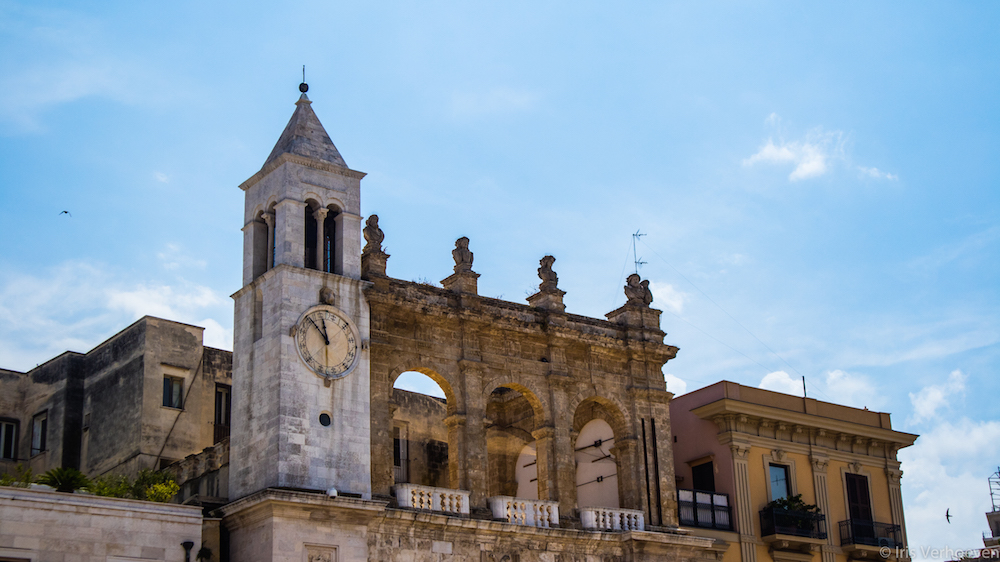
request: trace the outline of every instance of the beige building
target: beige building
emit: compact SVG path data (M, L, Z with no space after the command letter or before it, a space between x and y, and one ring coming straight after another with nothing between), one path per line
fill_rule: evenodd
M717 537L738 546L726 551L725 562L791 561L844 562L849 559L905 558L906 537L900 487L902 473L896 454L899 449L913 444L917 436L892 430L889 414L869 411L783 394L723 381L676 398L671 403L671 417L674 430L673 448L680 504L680 524L696 530L696 535ZM791 506L780 500L800 496L805 506Z
M552 255L540 258L538 291L521 304L478 295L472 241L456 240L453 269L438 286L392 278L377 216L360 217L361 173L349 168L303 95L263 168L240 186L245 198L243 285L236 293L233 354L203 347L200 328L146 317L85 355L67 353L27 373L0 372L0 417L12 434L13 459L37 467L78 466L90 475L168 465L183 482L178 501L204 507L204 541L222 560L312 562L357 560L535 562L776 559L829 561L869 549L836 542L826 526L822 538L761 528L758 514L776 489L766 476L777 466L786 467L787 493L819 504L824 521L856 519L838 484L863 478L871 497L872 520L897 525L898 542L905 543L895 451L916 437L892 431L884 415L721 383L671 401L661 369L679 350L666 342L647 282L632 274L624 288L627 304L599 319L566 313ZM420 372L441 386L443 400L393 388L406 372ZM685 494L698 473L698 489L706 487L705 462L712 462L708 520L699 494Z

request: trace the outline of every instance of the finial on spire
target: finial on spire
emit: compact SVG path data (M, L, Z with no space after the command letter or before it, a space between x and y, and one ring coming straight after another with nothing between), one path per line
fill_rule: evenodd
M305 80L305 65L303 65L302 70L302 83L300 83L299 88L300 92L304 94L307 92L309 87Z

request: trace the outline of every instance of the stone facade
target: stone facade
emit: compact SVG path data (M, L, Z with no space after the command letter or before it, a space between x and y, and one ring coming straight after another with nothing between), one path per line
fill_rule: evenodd
M196 507L34 490L0 487L0 560L40 562L134 562L150 560L169 562L186 562L184 542L191 541L195 553L201 543L202 523L201 510Z

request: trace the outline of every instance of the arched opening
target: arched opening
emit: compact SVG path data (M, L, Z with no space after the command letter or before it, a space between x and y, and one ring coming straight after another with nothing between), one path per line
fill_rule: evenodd
M617 478L618 474L617 463L613 453L615 438L611 427L604 419L592 419L583 426L578 435L575 446L577 500L579 507L605 507L620 508Z
M532 433L536 426L535 420L536 414L535 407L524 393L517 389L502 386L493 390L489 396L486 407L489 496L513 496L528 499L538 499L538 474L534 439Z
M575 445L577 506L582 507L622 507L623 484L618 477L623 467L630 466L631 459L621 458L628 455L628 448L623 449L619 441L627 435L625 419L619 408L609 400L599 397L591 397L581 401L574 414L573 427L577 434Z
M252 278L256 278L266 272L268 267L267 258L270 250L269 243L269 234L267 225L263 218L263 213L260 213L254 221L250 224L252 244Z
M390 403L390 410L392 417L393 447L393 468L394 484L407 483L446 488L450 483L448 444L448 430L444 423L448 410L446 395L441 386L427 375L414 371L408 371L399 375L394 382Z
M322 246L323 262L321 270L330 273L342 273L342 269L339 265L338 260L340 256L339 244L340 236L337 230L337 219L340 211L335 207L330 205L323 224L323 237Z
M314 202L308 201L304 209L304 267L310 269L319 269L318 264L318 240L316 211L318 207Z

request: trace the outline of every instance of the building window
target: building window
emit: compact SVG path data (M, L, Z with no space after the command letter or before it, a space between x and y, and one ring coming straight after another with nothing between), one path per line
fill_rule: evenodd
M231 397L231 388L229 385L217 384L215 396L215 431L214 442L218 443L230 435Z
M163 406L178 409L182 409L182 397L183 379L173 377L165 376L163 380Z
M769 466L771 498L772 501L789 497L791 493L790 489L789 470L788 466L772 464Z
M393 463L394 479L395 483L403 483L408 482L408 473L407 428L404 426L397 426L393 427Z
M47 411L34 415L32 422L31 445L31 456L34 456L47 450Z
M714 471L714 463L710 461L692 467L692 485L694 490L711 492L715 492Z
M861 474L845 474L846 480L846 490L847 494L849 515L851 520L869 522L874 521L871 506L869 492L868 481L866 477Z
M17 460L17 451L16 442L18 434L18 422L14 420L0 420L0 459L13 460Z

